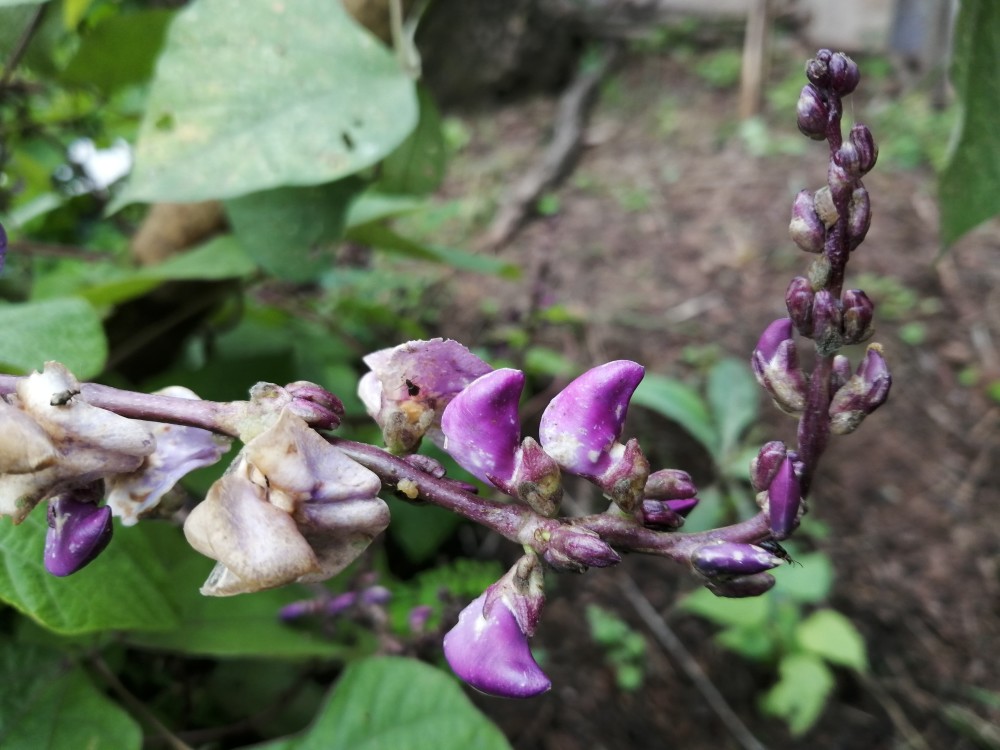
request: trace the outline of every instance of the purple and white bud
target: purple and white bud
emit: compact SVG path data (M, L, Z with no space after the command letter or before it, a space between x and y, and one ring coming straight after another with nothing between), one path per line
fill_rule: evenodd
M641 520L644 527L662 531L673 531L683 526L684 517L672 509L665 501L653 500L644 500L641 507Z
M788 451L784 443L780 441L772 441L763 445L755 458L750 463L750 478L753 488L759 492L767 489L785 461Z
M863 342L870 338L874 333L874 328L872 324L874 312L874 305L870 298L861 290L850 289L844 291L842 296L843 312L843 336L845 344L855 344Z
M285 390L291 394L293 399L289 407L293 413L305 420L307 424L317 429L332 430L338 427L344 415L344 407L342 402L337 396L318 385L307 381L296 381L285 386Z
M751 360L752 367L759 384L769 393L777 406L787 413L796 414L805 407L806 380L804 374L799 366L796 347L792 335L792 321L788 318L782 318L773 322L765 329L753 353Z
M817 350L821 356L827 356L835 354L843 344L842 314L840 302L828 289L821 289L816 292L813 307L813 332L812 337L816 343Z
M853 374L851 364L849 358L843 355L837 354L833 359L830 383L831 388L830 392L834 393L849 381Z
M367 355L364 360L371 370L359 382L358 393L368 412L382 428L384 442L391 452L399 454L415 451L425 434L435 437L441 414L451 399L475 379L489 372L492 368L456 341L437 338L427 341L414 341Z
M782 462L767 488L768 502L768 515L772 536L777 540L786 539L797 526L802 504L800 483L796 474L792 457L788 456Z
M745 598L759 596L765 593L775 586L776 580L771 574L764 572L751 575L725 579L710 580L705 586L717 596L727 598Z
M644 488L644 498L651 500L676 500L693 498L697 493L697 489L689 474L685 471L674 469L662 469L650 474Z
M833 53L827 49L820 49L814 58L810 59L806 64L806 76L810 82L819 88L827 88L830 84L830 79L828 67Z
M441 428L444 435L444 450L464 468L483 482L490 482L491 478L508 483L513 477L516 451L520 440L520 429L518 407L525 380L524 372L506 368L483 374L457 394L444 409L441 418Z
M691 557L692 564L697 571L708 577L753 575L769 570L782 564L782 560L764 549L752 544L722 541L710 543L696 549Z
M554 459L546 453L540 444L532 438L526 437L515 454L514 469L508 492L526 504L539 514L548 517L557 515L563 494L560 468Z
M829 410L831 430L834 434L846 434L855 431L865 417L884 403L888 397L892 381L890 372L882 354L882 347L877 344L870 344L856 372L833 396Z
M856 149L858 154L860 174L864 175L870 171L876 164L878 156L878 148L870 129L866 126L862 124L856 124L852 126L849 137L850 141Z
M812 84L808 84L801 90L797 105L797 124L801 133L814 140L824 140L826 136L826 128L829 115L829 108L820 91Z
M853 190L848 208L847 233L848 247L851 252L858 247L865 238L870 227L872 215L870 197L868 192L862 185Z
M797 276L792 279L786 291L785 300L789 316L797 331L804 337L811 337L813 330L813 307L815 299L815 291L809 279L802 276Z
M860 154L852 141L843 142L840 147L833 155L833 162L842 169L853 181L862 175Z
M854 91L860 80L860 71L857 65L852 59L842 52L837 52L830 57L827 67L829 74L829 84L831 89L842 96L848 95Z
M63 577L75 573L93 561L108 546L113 534L112 513L108 506L97 506L103 492L103 482L98 482L92 485L50 498L48 505L48 529L46 533L44 552L44 564L47 571L54 576Z
M797 195L793 203L789 231L790 236L799 248L809 253L819 253L823 251L826 234L826 228L816 210L813 195L809 190L802 190Z
M591 567L603 568L613 566L621 561L619 554L595 532L578 526L566 525L555 530L547 540L539 540L548 542L544 550L543 559L558 570L569 572L582 572Z

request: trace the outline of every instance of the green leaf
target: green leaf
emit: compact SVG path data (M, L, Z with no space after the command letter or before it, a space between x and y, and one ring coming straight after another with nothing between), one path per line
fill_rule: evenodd
M390 508L392 520L388 533L395 543L399 545L411 562L418 565L430 560L435 556L443 542L453 534L461 522L461 517L431 505L418 506L389 496L386 500Z
M799 624L796 630L797 641L806 650L834 664L854 669L860 672L867 671L867 660L866 649L863 637L851 621L841 613L831 609L820 609Z
M829 668L817 657L807 654L792 654L783 658L779 665L779 682L764 695L761 705L763 712L783 719L788 724L790 732L795 736L801 736L818 720L834 685L834 678Z
M311 728L302 736L255 746L255 750L387 750L394 747L414 750L510 750L510 746L497 728L473 706L455 680L441 671L415 660L381 657L357 662L346 670Z
M96 688L80 668L68 665L63 653L9 642L0 647L0 683L8 688L0 692L0 747L10 750L127 750L142 747L142 730L131 717Z
M832 586L834 575L832 565L828 556L817 552L795 557L799 565L786 565L775 571L776 585L772 591L779 596L784 596L801 603L816 603L824 601L828 596Z
M940 176L938 189L941 212L941 236L943 244L948 246L978 224L1000 213L1000 146L994 134L996 116L995 103L1000 100L1000 5L992 0L962 0L955 28L951 78L958 94L961 113L954 132L946 165Z
M743 433L757 419L759 400L758 387L747 363L733 358L727 358L718 362L710 371L708 375L706 395L720 436L720 455L716 462L721 463L737 444Z
M374 189L369 189L359 194L349 207L346 219L347 227L351 228L413 212L427 205L426 199L405 195L397 195L380 192Z
M226 211L236 235L252 258L268 271L278 277L294 281L310 281L332 266L336 249L344 231L346 215L352 199L362 186L361 180L352 177L322 185L307 187L287 187L250 194L226 202Z
M45 0L0 0L0 8L4 7L24 5L36 5L47 1Z
M413 194L420 195L430 193L437 189L444 177L446 162L446 148L440 114L433 100L424 88L420 87L418 93L420 112L417 128L382 162L378 187L382 191L389 193Z
M719 439L706 403L697 391L678 380L654 373L646 375L634 394L631 403L646 407L677 423L702 444L714 458L718 453Z
M46 361L55 360L64 364L80 379L90 378L100 373L107 357L107 342L97 313L87 301L77 298L61 298L52 300L4 305L0 306L0 329L4 332L0 340L0 362L6 369L26 372L41 368Z
M198 554L187 545L181 530L168 525L145 522L152 527L148 540L152 554L162 561L170 581L170 592L178 611L179 621L175 627L157 632L137 631L124 635L129 643L145 647L204 656L225 657L261 657L295 659L318 657L342 658L349 653L345 646L282 623L277 616L281 607L294 601L315 595L315 590L298 585L232 597L223 598L202 596L199 592L215 562Z
M64 634L79 634L105 630L168 629L178 624L177 614L168 594L172 583L159 559L148 544L148 523L126 529L116 525L113 539L106 551L86 568L66 578L57 578L46 572L43 566L44 541L47 527L45 508L37 508L19 527L0 522L0 599L52 631Z
M148 10L111 16L104 19L82 37L80 45L60 77L69 85L93 85L107 95L127 85L143 83L151 77L169 23L175 12L164 10Z
M736 625L720 632L715 636L715 640L724 647L750 660L761 662L770 662L777 652L779 645L766 627L758 625L752 625L746 626Z
M678 606L682 610L705 618L715 623L726 626L761 627L767 622L770 608L768 600L763 597L755 597L736 599L718 597L706 588L700 588L682 599Z
M297 0L293 3L248 3L237 0L196 0L178 13L168 32L166 46L159 60L137 145L135 172L111 210L136 201L189 201L230 198L289 185L320 185L348 176L383 159L411 132L417 122L418 108L413 84L389 50L354 21L339 3L322 0Z

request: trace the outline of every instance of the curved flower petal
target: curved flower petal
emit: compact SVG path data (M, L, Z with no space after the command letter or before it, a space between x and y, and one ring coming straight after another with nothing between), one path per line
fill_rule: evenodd
M463 610L456 625L446 634L443 644L445 657L456 675L471 686L485 693L501 697L520 698L532 697L550 689L551 683L532 656L527 637L522 631L513 612L503 598L496 598L486 615L483 610L487 595L485 591Z
M727 575L751 575L763 572L782 564L782 560L761 547L751 544L732 542L718 542L704 545L696 550L692 556L692 563L698 571L708 576Z
M482 375L457 394L445 408L441 417L441 428L445 438L444 449L465 469L482 481L489 483L492 476L508 482L514 475L515 456L520 438L518 407L525 380L524 372L505 368Z
M79 493L65 493L49 500L48 527L45 541L44 564L47 571L54 576L63 577L78 571L94 560L108 545L112 537L113 529L111 509L106 506L98 507L94 501L100 499L100 494L95 498L85 496L89 493L88 488Z

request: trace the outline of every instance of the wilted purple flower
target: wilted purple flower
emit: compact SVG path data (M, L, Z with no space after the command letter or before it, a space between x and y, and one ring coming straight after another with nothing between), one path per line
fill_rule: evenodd
M103 489L103 482L98 482L93 485L56 496L50 499L48 505L48 528L45 541L44 562L46 570L54 576L63 577L75 573L90 563L106 548L112 537L113 529L111 509L107 506L98 507Z
M370 354L363 359L371 370L359 382L358 393L366 408L382 429L386 446L394 453L411 452L417 448L424 434L439 426L441 414L452 398L475 379L493 369L456 341L437 338L427 341L414 341Z
M697 493L697 489L689 474L685 471L674 469L662 469L650 474L644 487L644 498L652 500L676 500L693 498Z
M816 140L823 140L826 136L826 129L829 112L829 108L822 95L815 85L807 84L801 91L797 105L797 124L800 131L809 138Z
M833 53L827 49L820 49L817 53L815 57L806 62L806 76L809 81L819 88L828 88L830 81L828 66Z
M787 449L784 443L780 441L772 441L763 445L757 455L752 461L750 467L750 475L751 483L755 490L760 491L766 490L786 459Z
M798 364L797 350L792 335L792 321L788 317L772 321L761 336L751 358L752 367L759 384L768 392L777 406L787 413L796 414L804 408L805 402L806 379Z
M714 579L707 582L705 586L717 596L728 598L744 598L762 595L774 587L776 580L771 574L764 572L751 575L720 579Z
M884 403L888 397L892 381L890 372L882 354L882 347L877 344L871 344L867 349L865 355L856 372L834 395L830 405L831 431L836 434L846 434L852 432L858 427L865 417Z
M148 428L155 440L155 449L134 472L112 475L107 481L108 496L107 504L114 514L122 519L122 523L127 526L136 524L142 514L150 512L180 479L192 471L216 463L229 448L231 441L199 428L155 422L138 422ZM187 388L172 386L156 392L160 395L196 400L197 396Z
M751 544L732 542L715 542L700 547L692 554L691 561L696 570L709 577L724 576L744 576L764 572L781 564L782 560L761 547Z
M816 211L813 195L807 190L802 190L797 195L793 203L789 231L790 236L800 249L812 253L819 253L823 251L826 234L826 227Z
M630 447L619 443L631 397L644 374L644 368L635 362L618 360L593 368L574 380L549 403L541 418L539 432L541 445L565 471L582 476L595 482L628 512L638 506L649 471L649 465L635 444Z
M767 488L768 500L768 513L770 526L773 537L777 540L786 539L798 524L799 513L802 502L800 484L795 472L792 457L785 457Z

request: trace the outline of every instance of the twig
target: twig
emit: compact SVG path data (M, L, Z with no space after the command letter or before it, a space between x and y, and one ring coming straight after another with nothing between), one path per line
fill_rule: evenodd
M708 704L737 742L746 750L766 750L765 746L755 737L739 718L663 618L652 605L631 578L626 576L622 582L622 591L627 599L664 649L681 668L705 699Z
M8 87L14 72L27 50L31 41L44 19L49 3L43 3L38 6L10 54L5 64L2 77L0 77L0 98Z
M930 747L917 730L909 721L904 712L897 702L873 676L861 674L860 678L862 683L883 708L894 725L911 748L918 750L930 750Z
M538 164L525 175L509 194L486 234L487 247L496 249L510 241L528 219L537 201L544 191L559 183L571 170L580 151L590 112L597 98L600 83L620 56L622 48L619 43L609 43L604 46L596 64L584 67L563 94L559 102L552 139Z

